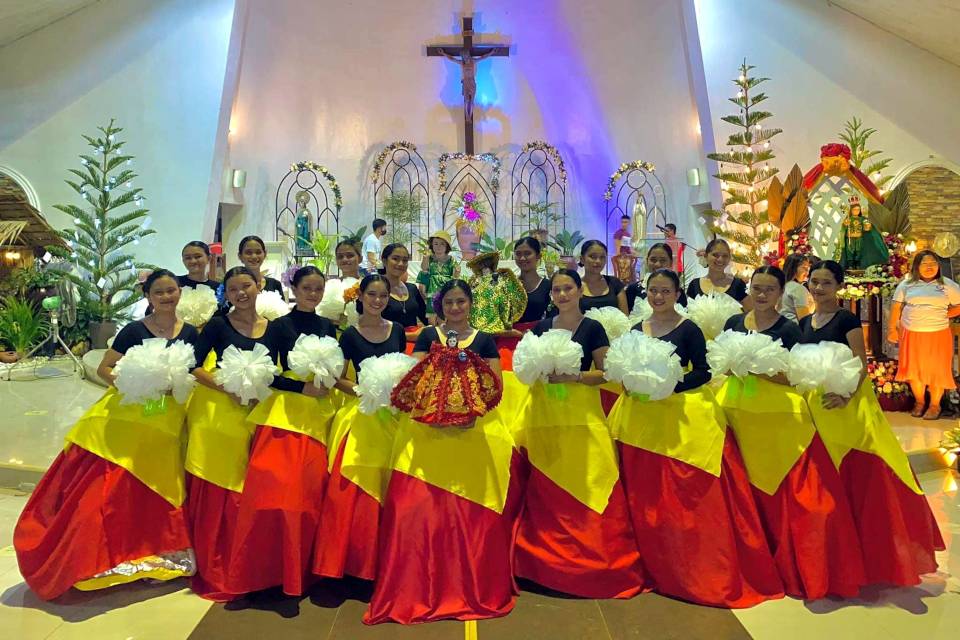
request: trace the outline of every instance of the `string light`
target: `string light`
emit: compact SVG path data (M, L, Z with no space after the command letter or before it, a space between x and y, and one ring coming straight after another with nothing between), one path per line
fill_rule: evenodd
M762 125L758 123L758 124L755 125L755 129L758 131L761 131L762 129Z
M763 146L766 150L767 149L770 147L770 143L769 141L765 141Z

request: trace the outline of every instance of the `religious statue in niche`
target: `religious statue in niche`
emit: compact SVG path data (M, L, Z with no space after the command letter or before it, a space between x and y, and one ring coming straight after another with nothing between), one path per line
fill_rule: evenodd
M297 255L310 255L312 251L310 224L310 217L308 206L310 199L310 193L305 190L301 190L296 194L295 198L297 205L297 210L295 218L296 222L296 247L295 251Z
M863 215L861 204L858 196L851 196L848 201L848 213L842 224L843 232L838 248L836 258L844 269L857 270L863 270L871 266L879 264L885 264L889 258L889 252L881 235Z

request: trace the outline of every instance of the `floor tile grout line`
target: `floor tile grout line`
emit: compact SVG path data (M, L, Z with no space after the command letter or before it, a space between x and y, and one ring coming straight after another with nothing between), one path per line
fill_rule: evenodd
M335 625L339 617L341 611L342 605L338 606L333 620L331 622L330 628L328 633L326 636L325 640L329 640L333 635Z
M594 604L596 607L600 615L600 618L607 636L608 640L613 640L612 633L608 625L606 620L602 609L598 600L593 600Z
M67 623L61 621L48 635L44 636L43 640L48 640Z

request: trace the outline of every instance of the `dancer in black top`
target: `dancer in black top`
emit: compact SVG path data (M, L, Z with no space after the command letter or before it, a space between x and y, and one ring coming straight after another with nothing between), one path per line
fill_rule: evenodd
M582 281L575 271L560 268L551 279L551 296L558 311L556 316L540 321L532 330L535 335L542 335L550 329L565 329L572 332L572 340L583 347L583 356L580 367L581 375L575 380L559 380L564 376L557 376L551 382L579 382L590 385L598 385L604 382L602 373L604 358L609 345L608 337L603 327L598 321L584 316L582 310Z
M267 256L265 244L261 238L255 235L243 237L239 245L238 256L242 263L253 275L256 283L261 291L274 291L278 293L286 300L286 295L280 281L261 272L261 267Z
M706 358L706 343L703 333L695 323L682 317L676 312L675 307L680 291L680 283L677 274L667 269L660 269L649 276L647 282L648 297L653 313L649 319L634 326L633 330L640 330L648 335L674 344L683 368L692 367L675 387L675 393L696 389L710 381L711 374Z
M628 314L627 300L623 284L617 277L602 274L607 264L608 254L606 245L598 240L588 240L582 244L580 254L580 264L584 267L583 284L583 294L580 301L580 309L585 312L591 308L612 307L620 309L624 314Z
M350 377L345 374L338 387L351 394L355 394L354 390L356 378L361 369L361 363L369 357L380 356L390 353L403 353L406 346L406 337L402 326L398 323L385 319L382 315L388 304L390 283L384 275L374 273L364 277L359 284L360 296L357 302L357 309L360 315L357 325L348 327L340 337L340 344L345 358L351 365L356 375Z
M778 313L777 306L783 294L786 280L783 271L774 266L763 266L756 270L751 279L751 297L755 303L752 311L734 315L725 323L724 330L733 330L741 333L758 332L780 340L784 348L790 349L800 340L800 330L798 325Z
M545 317L550 301L550 282L541 276L538 270L542 250L542 246L538 239L531 236L526 236L516 241L514 245L514 261L520 271L519 278L524 287L527 297L527 303L524 313L515 325L523 325L525 329L529 323L537 322Z
M690 283L687 289L687 297L692 299L704 294L713 292L724 293L737 301L748 311L752 306L752 301L749 300L745 282L734 276L726 273L726 269L730 262L732 256L729 246L726 241L720 238L715 238L709 242L704 250L708 267L708 275L695 279Z
M390 286L390 295L388 303L382 314L385 319L400 323L406 329L428 324L426 313L426 304L417 286L403 281L404 277L407 273L410 255L406 246L400 243L392 243L384 248L381 255L381 259L384 266L384 274Z
M221 283L208 277L208 270L211 253L208 245L201 241L191 241L184 246L181 253L182 261L188 272L184 275L177 276L177 280L181 288L186 287L194 288L198 285L205 285L216 291Z
M458 345L475 353L486 360L492 369L499 375L501 370L498 350L493 335L473 329L469 324L470 308L472 301L472 291L468 284L462 279L452 279L443 285L436 295L438 304L434 307L438 317L442 322L437 326L426 327L418 337L413 350L414 356L422 359L429 351L432 343L437 342L445 345L448 340L447 332L456 332Z

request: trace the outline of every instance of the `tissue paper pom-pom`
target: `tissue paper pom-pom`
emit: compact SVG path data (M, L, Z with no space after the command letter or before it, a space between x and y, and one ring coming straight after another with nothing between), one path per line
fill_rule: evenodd
M518 379L526 385L531 385L538 381L546 381L550 374L565 375L577 375L580 371L580 365L584 354L582 346L572 340L572 332L561 329L552 329L539 336L529 332L525 334L518 344L513 357L513 370Z
M781 342L761 333L742 333L727 329L707 344L707 359L712 371L717 374L728 373L741 378L751 374L759 374L772 376L787 370L789 352L782 346Z
M732 316L741 312L741 306L736 300L722 293L712 292L708 294L698 296L688 301L687 310L688 316L701 330L708 341L720 334L727 320Z
M622 335L631 329L632 325L630 318L616 307L600 307L589 309L585 314L586 317L596 320L602 325L610 341Z
M355 301L346 303L344 310L346 318L346 322L348 326L357 326L359 320L360 314L357 309L356 303Z
M289 313L290 306L277 291L263 291L257 296L256 305L257 313L268 320L274 320Z
M214 380L227 392L239 396L241 404L246 405L253 399L261 401L266 399L271 393L269 386L272 382L277 370L266 346L257 343L252 350L240 350L233 344L226 348L214 374Z
M181 296L176 309L176 316L185 322L198 327L206 324L217 310L219 304L214 290L205 285L198 285L194 288L186 287L181 289Z
M675 352L675 346L669 342L648 336L640 331L630 331L613 341L606 355L604 376L608 380L621 383L629 393L646 395L652 400L659 400L670 396L684 375L679 356Z
M343 294L346 287L345 282L340 279L330 279L325 282L323 298L317 306L316 313L333 321L339 323L344 309L344 299Z
M394 388L414 366L418 363L417 359L402 353L392 353L379 356L369 357L361 362L356 391L359 398L359 409L362 414L371 415L383 407L395 411L391 404L391 394Z
M647 320L652 314L652 309L647 298L638 298L635 301L634 307L630 314L629 319L632 326L640 322ZM677 303L674 306L676 312L683 317L688 317L686 308Z
M331 337L302 334L298 338L293 348L287 356L290 368L297 376L306 379L312 376L314 386L332 388L336 382L343 369L344 357L338 342Z
M846 345L832 342L823 342L815 344L797 344L789 352L787 375L789 382L801 391L810 391L820 388L826 393L833 393L846 397L852 395L857 389L861 372L862 362Z
M196 381L190 372L193 368L195 356L192 348L181 341L176 341L168 347L166 339L160 338L150 338L131 348L118 362L114 369L116 389L122 394L121 404L131 404L157 400L167 393L172 393L178 403L185 403Z

